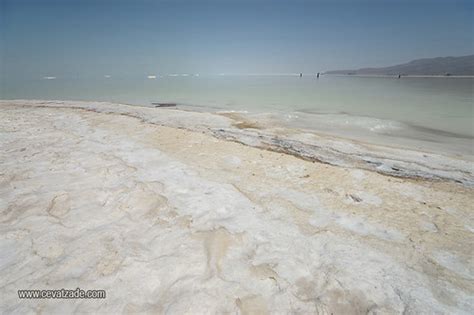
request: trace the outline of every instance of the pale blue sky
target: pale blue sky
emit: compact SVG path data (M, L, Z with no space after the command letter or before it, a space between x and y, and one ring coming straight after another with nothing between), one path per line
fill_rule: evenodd
M473 1L455 0L422 0L400 1L393 0L277 1L255 0L190 1L102 0L0 0L1 71L8 76L74 75L89 76L108 74L177 73L257 73L314 72L335 69L390 65L424 57L469 55L474 53Z

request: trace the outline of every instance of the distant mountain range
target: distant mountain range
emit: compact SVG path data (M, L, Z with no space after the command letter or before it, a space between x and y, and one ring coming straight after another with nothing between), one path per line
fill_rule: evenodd
M363 75L474 75L474 55L468 55L470 56L452 57L443 57L419 59L403 64L379 68L364 68L356 70L340 70L324 72L327 74Z

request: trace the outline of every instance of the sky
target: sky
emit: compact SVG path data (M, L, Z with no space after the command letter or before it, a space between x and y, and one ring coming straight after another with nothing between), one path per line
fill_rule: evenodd
M0 71L6 76L20 76L69 75L90 76L107 74L116 75L136 75L146 73L196 73L207 74L230 73L277 73L316 72L328 70L392 65L420 58L443 56L457 56L474 54L474 1L458 0L336 0L329 1L279 0L219 0L174 0L0 0Z

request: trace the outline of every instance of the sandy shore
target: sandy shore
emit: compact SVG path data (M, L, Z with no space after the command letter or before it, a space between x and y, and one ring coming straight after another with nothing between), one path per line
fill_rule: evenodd
M473 190L473 162L467 158L383 147L292 131L254 129L228 116L101 103L19 101L0 101L0 310L4 313L53 313L78 312L118 313L217 313L418 314L422 313L469 314L474 307L474 270L473 266L474 220L472 212ZM20 289L73 289L78 288L107 290L106 300L20 300L16 291Z

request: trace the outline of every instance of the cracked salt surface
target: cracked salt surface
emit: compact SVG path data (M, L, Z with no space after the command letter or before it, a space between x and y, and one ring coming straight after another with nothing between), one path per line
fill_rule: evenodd
M342 168L323 165L212 138L207 135L146 124L132 117L67 109L7 107L1 107L0 120L11 122L0 125L1 165L0 198L5 201L0 222L0 277L1 311L8 313L42 312L53 313L77 312L118 313L267 313L291 312L310 313L469 313L472 308L472 283L458 277L468 275L467 252L452 248L453 244L468 243L469 232L459 230L460 221L451 215L439 219L441 228L452 235L440 240L438 233L418 233L418 224L427 210L443 215L441 196L449 196L456 209L465 209L473 191L448 184L430 184L424 195L441 208L429 208L410 196L400 201L392 185L404 187L408 182L398 178L393 184L384 176L364 171L364 183L374 183L369 187L353 186L352 175ZM22 288L62 288L107 289L107 300L95 301L78 300L56 303L46 300L18 300L16 290ZM353 194L359 201L347 202L347 195ZM437 266L428 259L433 251ZM179 120L179 113L169 112L174 119ZM151 119L165 120L165 116Z

